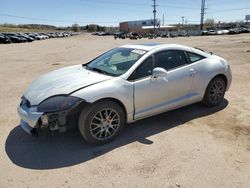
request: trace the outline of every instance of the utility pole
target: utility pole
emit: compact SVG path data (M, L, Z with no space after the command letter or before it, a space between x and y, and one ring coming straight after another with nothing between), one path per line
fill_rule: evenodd
M155 38L156 31L155 33L156 27L155 29L156 23L156 8L157 4L156 6L156 0L152 0L153 2L153 6L152 4L154 17L153 23L154 27L153 34Z
M186 17L182 16L181 19L182 17L182 30L184 27L184 18Z
M163 21L162 25L164 25L164 13L163 16Z
M203 29L204 21L205 7L205 0L202 0L201 3L201 15L200 28L200 33L201 33Z

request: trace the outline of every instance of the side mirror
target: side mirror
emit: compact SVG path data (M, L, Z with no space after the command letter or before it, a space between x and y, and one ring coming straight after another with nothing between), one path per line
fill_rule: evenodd
M152 78L154 79L159 78L163 78L167 76L167 71L165 69L158 67L157 67L153 69Z

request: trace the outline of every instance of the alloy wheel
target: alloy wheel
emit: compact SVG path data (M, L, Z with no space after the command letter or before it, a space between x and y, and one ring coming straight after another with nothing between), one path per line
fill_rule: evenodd
M209 92L209 97L208 97L211 103L215 104L219 102L223 98L224 92L224 86L222 82L218 80L214 82L211 86Z
M110 138L116 133L119 128L120 124L120 118L118 112L115 110L110 108L106 108L97 112L92 119L90 125L90 132L93 137L98 140L106 140Z

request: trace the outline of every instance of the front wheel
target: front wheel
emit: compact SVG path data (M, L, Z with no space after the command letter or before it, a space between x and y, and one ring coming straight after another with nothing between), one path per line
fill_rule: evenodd
M215 77L215 78L211 80L207 87L204 97L202 102L207 106L212 107L212 106L216 106L220 104L224 97L226 88L226 84L223 78L219 77Z
M99 145L107 143L113 140L121 131L125 123L125 115L121 107L116 103L112 101L101 101L93 104L83 110L80 115L79 120L78 127L79 125L79 130L83 137L89 142L93 144Z

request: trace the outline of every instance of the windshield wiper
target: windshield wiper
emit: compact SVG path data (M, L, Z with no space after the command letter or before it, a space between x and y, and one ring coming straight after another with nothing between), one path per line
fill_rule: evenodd
M100 73L108 75L111 75L109 73L101 69L99 69L95 67L90 67L86 65L85 67L89 70L92 70L97 72Z

